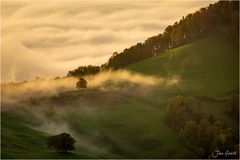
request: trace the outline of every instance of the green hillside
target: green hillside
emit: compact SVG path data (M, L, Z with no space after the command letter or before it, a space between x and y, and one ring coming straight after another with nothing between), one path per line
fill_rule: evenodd
M201 158L179 140L178 134L168 123L166 119L166 112L169 99L178 95L191 96L195 97L200 102L202 107L208 114L212 114L214 118L235 129L238 129L238 123L225 113L225 107L229 104L225 100L229 95L238 94L238 54L234 49L232 45L227 43L227 41L218 37L211 36L180 47L169 51L161 55L144 60L128 66L126 69L161 78L170 79L176 77L180 80L175 84L169 87L158 85L151 88L151 92L144 94L147 89L135 86L136 93L132 90L134 85L127 86L127 90L112 90L106 91L95 88L90 88L85 91L74 91L64 92L52 97L35 99L36 100L18 108L6 111L2 111L2 158L108 158ZM56 153L46 148L46 139L50 134L44 129L40 130L38 127L42 123L38 116L34 117L35 110L50 123L63 124L67 124L73 136L77 141L76 146L76 151L68 154Z
M226 113L226 109L229 104L226 99L227 99L233 95L238 96L239 84L239 54L231 43L224 39L218 36L210 36L166 52L161 55L144 60L128 66L127 69L147 75L165 78L177 77L179 78L179 82L166 90L162 88L158 88L155 93L158 97L163 97L167 99L174 96L179 95L198 97L207 97L199 100L202 106L207 112L208 114L212 114L215 118L238 130L238 122L229 117Z
M167 157L174 158L197 157L194 153L187 149L183 145L178 139L178 135L166 122L166 101L154 101L158 97L152 96L136 96L123 94L112 92L111 95L118 97L118 104L112 100L105 102L97 97L104 95L110 97L109 93L92 90L94 91L68 93L68 92L62 94L58 97L58 102L48 103L49 105L40 112L41 114L46 113L49 122L53 121L58 122L57 117L61 119L60 123L67 123L71 129L77 142L76 151L69 155L57 153L46 148L46 139L49 135L43 129L41 132L31 127L32 126L38 127L38 121L37 117L29 116L36 107L44 107L40 105L34 106L22 111L16 110L2 113L2 131L2 157L5 158L162 158ZM80 101L90 100L93 102L86 107L81 107ZM68 104L68 108L64 108L64 106L59 104L55 107L51 106L59 102L59 100ZM73 96L75 99L73 102Z
M32 113L25 110L20 113L15 110L11 112L2 112L1 121L2 119L1 129L2 133L1 138L1 157L9 159L30 159L35 158L44 159L53 158L51 159L62 158L68 158L72 159L77 158L95 158L91 156L81 152L69 153L64 153L60 154L53 151L47 149L46 140L50 135L44 131L37 130L31 127L37 120L37 118L30 115L28 115Z
M197 93L201 93L206 95L217 94L224 92L233 90L238 88L238 69L239 65L238 60L238 53L230 43L228 43L228 40L215 36L204 38L199 40L166 52L158 56L154 57L129 65L127 68L128 69L148 75L152 75L162 77L167 77L176 76L180 78L180 84L176 87L182 92L186 92L193 91Z

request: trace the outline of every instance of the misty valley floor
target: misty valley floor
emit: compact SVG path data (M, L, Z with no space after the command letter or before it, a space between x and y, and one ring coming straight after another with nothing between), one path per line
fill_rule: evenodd
M93 90L84 92L79 91L75 92L66 92L57 97L41 99L39 102L36 100L27 106L21 106L2 112L2 158L167 158L195 158L198 156L189 150L179 141L177 133L169 126L166 120L166 109L167 103L166 99L173 96L175 91L169 92L163 95L162 93L157 91L147 96L140 96L125 94L104 92ZM68 132L77 140L76 147L76 151L70 154L61 154L51 151L46 148L46 139L49 135L61 133L62 132ZM224 105L212 102L206 109L210 110L210 105L213 109L212 113L217 117L224 120L230 125L236 128L239 126L231 118L224 114ZM99 99L98 97L109 96L110 100ZM112 98L113 95L118 98L118 102ZM218 112L214 113L214 108L218 107ZM62 105L59 105L59 99L62 99ZM207 101L204 103L211 103Z
M41 104L34 106L23 107L8 111L2 113L2 131L3 135L2 140L3 157L8 158L21 158L56 157L62 157L46 149L45 141L47 136L54 130L54 127L60 127L55 130L70 132L77 141L77 149L73 155L65 156L69 158L73 157L84 158L136 158L183 157L196 157L193 153L182 146L177 137L176 133L165 123L165 111L164 102L161 101L157 102L150 100L155 99L154 95L147 97L142 97L116 94L119 98L118 105L113 98L115 104L103 102L104 100L95 98L96 94L105 95L101 92L91 91L81 92L74 92L78 97L89 95L93 102L90 107L81 106L81 104L76 98L74 102L70 99L70 104L75 103L73 106L68 106L67 101L68 94L74 93L64 93L60 99L64 99L63 105L55 106L54 100L50 100L54 106L52 106L50 102L48 107ZM43 116L40 118L35 118L33 110L39 107L38 112ZM38 126L37 130L29 126ZM67 126L61 125L66 123ZM44 132L48 129L48 133ZM86 97L85 101L89 100ZM106 95L110 96L108 92Z

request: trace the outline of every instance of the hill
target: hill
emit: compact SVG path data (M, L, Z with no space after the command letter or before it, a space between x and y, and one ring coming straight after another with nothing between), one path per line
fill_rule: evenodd
M3 112L2 115L2 120L1 129L2 133L1 150L1 157L5 159L5 158L10 159L23 159L21 158L28 159L37 158L42 159L46 159L53 158L51 159L62 158L68 158L72 159L77 158L94 158L90 156L85 154L79 153L71 154L73 153L63 154L58 154L54 152L49 151L46 146L46 140L50 135L44 132L45 131L40 131L28 126L30 124L20 120L23 118L15 115L16 114L11 113L7 113ZM33 122L36 118L37 117L32 117ZM24 116L28 116L27 114L23 112Z
M36 80L31 82L11 83L2 88L1 95L7 94L2 100L1 121L2 136L1 147L1 158L31 158L60 158L64 159L71 158L139 158L147 159L158 158L208 158L212 151L209 146L220 139L214 133L221 133L220 140L226 138L232 143L224 146L235 147L239 139L234 133L239 131L239 107L239 55L238 51L239 35L239 1L221 1L188 15L172 25L168 26L163 33L149 38L143 43L139 43L119 53L114 53L103 66L81 66L68 73L67 77L52 79L50 84L47 80ZM62 132L70 133L76 141L76 150L70 153L57 153L46 148L46 138ZM70 76L79 77L86 76L89 83L94 82L95 86L90 87L85 91L73 90L75 83L74 79L68 81ZM184 122L180 129L173 126L168 112L173 99L176 105L172 112L177 123ZM122 69L128 70L122 74L118 72L104 74L100 71L117 70ZM189 114L194 111L203 113L200 118ZM37 88L39 84L41 89L31 93L30 87ZM193 132L204 135L192 138ZM9 90L11 96L9 98L6 91L10 85ZM152 85L146 84L150 76ZM201 140L207 138L203 148ZM193 144L189 143L188 139L193 139ZM124 75L128 78L121 79ZM97 86L96 81L101 81ZM194 118L200 119L193 122ZM198 139L199 144L194 143ZM205 124L209 128L204 128Z
M114 52L113 54L106 63L102 65L102 68L120 69L128 65L147 58L157 55L161 54L165 51L190 43L203 37L214 33L225 37L234 44L237 49L239 45L239 30L238 32L239 24L238 26L239 18L239 1L220 1L203 8L202 8L195 12L182 17L179 21L177 21L172 25L166 27L163 33L149 38L144 41L144 43L138 43L135 45L125 49L121 53Z
M238 60L239 56L238 51L235 50L233 45L227 42L227 39L217 36L209 36L196 41L165 52L161 55L156 56L148 59L137 62L126 67L126 69L142 73L148 75L152 75L160 77L169 77L174 76L179 79L179 85L175 87L182 92L188 92L193 91L197 94L198 93L209 95L219 94L223 92L231 91L238 88L238 78L239 64Z
M183 46L167 51L162 54L127 66L126 69L132 71L156 77L160 79L176 79L171 87L166 87L159 85L142 88L129 82L116 82L121 84L107 83L114 89L102 90L98 88L90 88L86 91L73 91L63 92L53 96L31 100L22 104L18 104L12 109L2 111L2 158L110 158L195 158L200 157L191 148L187 148L179 139L178 134L169 124L167 120L167 108L169 99L176 96L181 95L194 97L201 105L202 109L208 114L213 116L213 118L220 121L225 125L238 130L238 122L225 112L228 105L227 97L238 94L238 55L233 46L220 37L214 36L209 36ZM46 149L46 139L52 131L56 132L62 127L72 134L77 141L76 151L71 154L65 155L58 154ZM120 90L114 90L116 85L120 85ZM150 92L145 93L149 88ZM139 91L134 94L134 90Z
M208 113L214 115L216 119L220 120L238 130L238 122L229 117L226 113L226 108L230 107L230 105L227 101L228 98L234 95L238 96L239 92L239 54L238 52L231 43L227 42L227 39L214 35L212 35L201 39L192 43L190 43L168 51L160 55L146 59L130 65L126 67L126 69L148 75L152 75L157 77L172 78L172 77L177 79L178 83L172 87L165 90L160 88L155 94L160 96L170 94L171 96L178 95L192 96L196 98L202 97L199 100Z
M151 57L162 54L170 49L174 49L186 44L191 43L204 37L212 34L216 34L226 38L230 42L234 45L234 48L239 49L239 1L220 1L203 8L202 8L195 12L182 17L180 20L171 25L167 26L163 32L157 35L148 38L142 43L137 43L137 44L125 49L121 53L114 52L107 62L101 65L101 67L97 66L80 66L76 69L68 72L67 76L72 76L79 77L98 73L102 70L115 70L124 68L129 65L148 58Z
M111 93L102 91L90 90L86 92L77 91L75 92L65 92L56 97L50 99L51 103L35 104L27 104L30 106L24 106L2 113L2 138L2 158L93 158L150 158L171 157L171 158L198 157L193 153L182 145L173 129L166 124L165 120L166 118L164 101L154 102L155 97L149 96L139 96L113 92ZM63 124L67 125L67 132L70 132L77 141L76 151L68 155L57 153L46 148L46 139L49 135L49 129L52 130L61 128ZM106 100L99 99L99 96L108 99L107 102L101 102ZM44 119L39 119L38 115L44 115ZM118 99L117 104L113 97ZM87 107L84 105L87 100ZM37 115L33 114L38 110ZM43 128L40 126L48 126Z

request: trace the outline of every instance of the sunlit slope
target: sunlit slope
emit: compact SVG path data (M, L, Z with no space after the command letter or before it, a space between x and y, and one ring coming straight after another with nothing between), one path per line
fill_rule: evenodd
M230 91L234 89L238 88L238 52L234 48L229 42L230 41L215 36L211 36L186 45L170 50L166 52L161 55L154 57L129 65L127 68L128 69L150 75L169 77L174 76L179 78L179 82L178 89L182 91L195 91L200 92L206 94L217 93L226 91Z

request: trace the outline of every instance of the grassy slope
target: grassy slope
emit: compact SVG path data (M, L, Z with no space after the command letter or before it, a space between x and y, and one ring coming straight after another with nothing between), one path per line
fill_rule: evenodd
M128 66L127 69L139 72L144 74L151 75L167 77L171 75L178 75L180 78L180 83L178 87L179 91L190 93L188 92L207 95L218 94L222 92L229 91L238 88L238 52L233 50L233 46L223 39L219 37L212 36L200 40L177 48L164 53L164 54L144 60Z
M61 119L68 123L71 129L78 135L77 140L78 144L77 151L70 155L57 154L46 149L45 140L48 135L28 127L22 124L30 124L29 120L16 121L20 119L27 119L27 118L20 117L25 115L23 113L12 116L5 114L2 115L2 157L6 158L86 158L90 157L105 158L165 158L163 157L175 158L196 157L196 155L184 147L179 141L176 132L169 127L165 121L165 107L158 107L163 102L153 102L154 97L132 97L123 95L119 95L124 100L124 104L108 104L101 105L101 103L96 107L79 108L71 109L67 109L62 116ZM75 92L75 94L88 94L92 95L92 93L82 93ZM68 97L68 93L61 95L64 97Z
M167 92L172 93L169 97L175 95L202 96L218 97L225 93L227 96L233 94L238 94L239 85L239 57L238 53L231 44L226 41L228 40L215 36L211 36L177 48L166 52L161 55L144 60L128 66L127 69L149 75L166 78L172 75L180 77L178 85L174 86L166 92L160 90L155 95L168 97ZM218 102L202 101L201 103L204 108L209 114L213 114L216 119L220 120L238 130L238 123L225 114L225 110L226 104L223 102Z
M70 117L74 117L69 122L78 132L89 136L88 138L94 138L95 145L102 145L108 148L110 152L120 155L124 158L155 158L168 157L172 158L195 157L193 153L187 150L179 141L176 134L165 122L165 109L158 107L160 103L152 104L152 97L145 98L141 97L129 97L122 97L127 99L128 103L124 104L104 106L90 109L89 108L85 109L80 112L76 112L70 113Z
M227 44L222 40L216 37L209 37L181 47L180 47L160 55L131 65L127 68L144 74L167 77L171 75L178 75L181 80L178 85L165 90L161 88L156 88L156 92L152 95L144 96L130 96L122 94L114 96L119 98L121 103L112 103L104 102L93 98L105 94L94 92L81 92L63 93L57 100L64 100L64 103L69 102L78 97L90 97L94 103L94 107L82 108L74 106L75 110L66 109L66 111L62 118L79 136L77 151L69 155L60 155L46 149L45 144L45 140L48 135L44 133L25 126L23 121L17 121L22 118L14 118L7 114L2 116L2 158L54 158L87 158L91 157L106 158L116 157L123 158L194 158L196 155L184 147L179 141L176 132L169 127L166 121L166 113L167 99L180 94L191 95L206 95L211 96L226 92L238 88L238 54L233 52L232 46ZM206 110L223 121L235 127L236 123L231 121L229 117L223 114L224 110L222 104L211 102L205 106ZM105 151L97 151L98 148ZM27 112L25 116L30 116ZM59 107L61 106L61 102L59 102Z
M17 115L9 113L5 114L6 113L2 113L1 136L1 157L3 158L14 159L25 158L23 159L36 158L44 159L47 158L54 158L52 159L59 158L94 158L90 156L82 153L73 152L75 153L58 153L48 150L46 144L46 140L49 135L49 134L43 132L38 130L32 129L31 127L27 126L25 122L21 120L22 118Z

